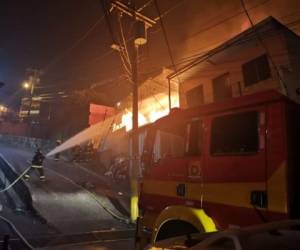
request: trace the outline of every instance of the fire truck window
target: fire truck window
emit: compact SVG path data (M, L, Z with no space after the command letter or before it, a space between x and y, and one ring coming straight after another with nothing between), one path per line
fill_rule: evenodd
M246 113L241 113L232 115L228 115L215 118L212 123L211 142L211 154L215 155L232 154L239 154L252 153L257 152L258 148L259 135L258 134L258 112L248 112Z
M157 162L161 159L168 157L181 157L184 155L185 151L185 132L183 124L179 124L181 125L174 125L168 128L164 128L157 131L155 138L154 149L153 148L154 157L154 161Z
M195 120L187 124L186 131L187 129L186 142L186 147L185 151L186 155L195 156L201 154L202 138L202 122L199 120Z

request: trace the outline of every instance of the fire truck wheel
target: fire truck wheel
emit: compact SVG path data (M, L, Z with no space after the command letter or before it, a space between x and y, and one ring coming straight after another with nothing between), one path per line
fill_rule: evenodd
M198 233L199 232L196 227L189 223L181 220L170 220L172 221L167 221L167 222L163 224L158 233L155 241L159 241L165 239L182 235L194 233Z

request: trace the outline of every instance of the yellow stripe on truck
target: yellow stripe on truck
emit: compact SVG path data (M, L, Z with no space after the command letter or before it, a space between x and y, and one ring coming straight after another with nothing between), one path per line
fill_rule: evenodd
M185 183L186 187L186 193L185 197L181 197L176 194L176 188L179 182L173 181L145 180L143 183L143 192L145 193L182 199L191 200L191 201L195 200L200 201L202 195L203 201L247 208L251 208L253 207L250 203L250 197L251 191L257 190L266 191L266 183L262 182L252 182L230 183L210 183L201 185L201 183ZM285 164L282 164L282 166L276 170L270 179L269 179L267 184L268 188L268 210L270 211L282 213L287 213L287 193L286 189Z
M288 199L287 194L287 187L286 164L284 161L281 166L276 170L268 181L268 207L270 211L272 211L284 213L288 213L288 209L287 202Z
M265 190L265 183L226 183L210 184L206 184L202 188L200 183L186 183L186 196L184 197L177 196L176 192L176 188L179 183L174 181L164 181L148 180L143 182L143 192L145 193L165 196L172 197L176 197L180 199L195 200L200 201L203 194L203 201L223 204L227 205L245 207L252 207L249 202L250 202L250 192L253 190Z

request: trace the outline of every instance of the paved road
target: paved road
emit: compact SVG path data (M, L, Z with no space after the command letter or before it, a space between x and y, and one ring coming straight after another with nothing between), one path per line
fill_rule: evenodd
M37 220L35 215L25 214L24 218L19 218L19 223L15 220L21 231L26 234L26 230L22 226L22 220L35 221L34 225L31 225L30 229L33 233L38 232L58 234L60 235L79 234L92 231L111 230L127 230L129 226L116 220L107 210L120 217L125 217L126 209L126 197L118 197L117 193L110 189L107 183L99 177L91 174L72 164L68 164L61 161L57 162L47 160L45 163L45 174L47 179L44 183L39 181L38 176L33 176L27 184L32 196L33 206L40 215L47 223ZM0 146L0 151L10 164L15 168L16 172L21 173L28 165L27 160L31 159L33 153L18 149L14 149L4 146ZM98 194L96 198L89 192L82 188L80 185L84 186L87 182ZM133 249L132 240L124 241L124 249ZM98 195L102 193L111 196L109 200L105 195ZM4 210L11 211L7 205ZM9 216L14 218L14 212ZM111 249L108 244L105 249ZM41 231L41 226L44 227Z

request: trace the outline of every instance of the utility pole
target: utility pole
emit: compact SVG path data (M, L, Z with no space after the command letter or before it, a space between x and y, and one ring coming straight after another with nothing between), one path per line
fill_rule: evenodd
M139 142L138 119L138 82L137 53L138 47L134 44L132 55L132 154L133 162L132 160L131 179L131 221L135 221L138 215L138 179L140 170L139 163Z
M29 77L29 81L24 83L23 87L26 89L29 89L30 87L30 96L29 100L28 115L28 119L30 116L32 104L33 99L34 89L36 85L39 81L39 71L36 69L29 69L27 70L32 73L31 74Z
M29 80L25 82L24 82L23 86L25 89L29 89L30 91L29 103L27 115L29 128L29 133L31 137L31 119L30 114L31 116L31 111L33 99L34 91L36 84L40 81L39 74L39 70L35 69L28 69L27 71L30 73Z
M139 189L138 191L139 183L140 168L139 145L138 116L138 61L137 63L138 55L138 47L146 43L146 27L152 27L156 22L145 16L135 10L135 4L133 0L132 8L126 5L119 1L112 1L111 6L111 12L114 8L121 13L133 18L134 25L135 29L135 38L133 41L130 62L131 60L131 69L132 91L132 123L131 144L132 154L131 169L130 173L131 199L130 206L131 204L131 222L135 222L138 216L138 201Z
M32 104L33 97L34 91L34 82L33 77L29 77L31 78L30 81L31 82L30 85L30 93L29 102L28 111L27 118L28 116L28 121L30 121L30 116Z

